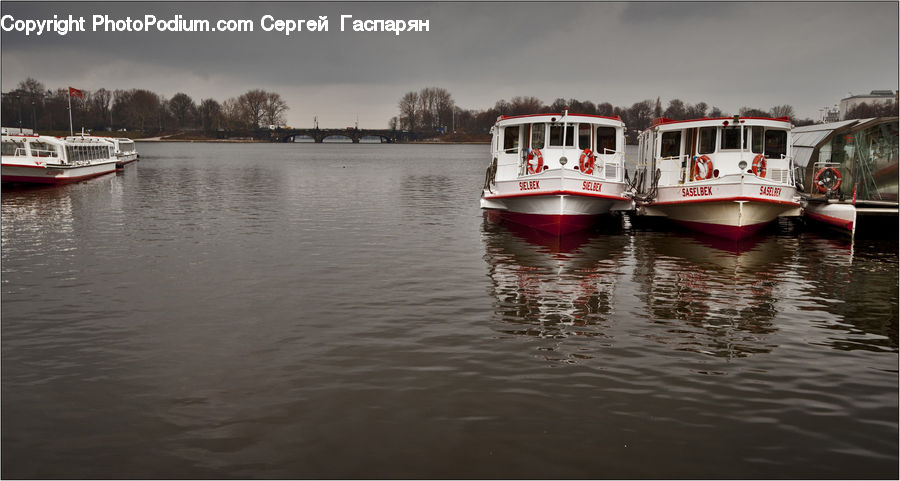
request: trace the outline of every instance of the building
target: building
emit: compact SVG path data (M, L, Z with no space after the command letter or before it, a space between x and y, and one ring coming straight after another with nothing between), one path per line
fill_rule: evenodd
M841 99L839 109L839 120L845 120L848 112L853 108L863 103L871 105L876 104L888 104L897 100L897 92L890 90L872 90L870 94L856 95L852 95L849 97Z

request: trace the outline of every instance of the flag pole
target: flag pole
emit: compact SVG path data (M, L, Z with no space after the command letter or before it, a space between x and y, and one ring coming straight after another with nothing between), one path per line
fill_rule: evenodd
M72 117L72 107L71 100L72 94L71 87L69 87L68 98L69 115L70 129L70 136L74 136L73 130Z

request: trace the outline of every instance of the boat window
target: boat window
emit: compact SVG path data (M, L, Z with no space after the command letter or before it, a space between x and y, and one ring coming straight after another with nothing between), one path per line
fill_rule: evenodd
M751 151L754 153L763 153L763 127L759 126L754 126L750 128L751 138Z
M592 149L591 140L591 128L590 124L579 124L578 129L578 148L583 150L584 149Z
M2 143L2 155L16 156L17 150L24 147L24 143L11 140L3 140ZM25 154L20 153L21 156Z
M616 150L616 130L612 127L597 127L597 153L602 154L613 154Z
M539 149L544 148L545 142L545 124L532 124L531 133L531 148L535 148Z
M771 158L780 158L787 154L787 131L783 130L765 130L765 156Z
M509 126L504 129L504 146L503 150L507 153L518 149L519 143L519 126Z
M671 131L669 132L664 132L661 138L660 157L666 158L667 157L676 157L680 155L681 141L681 131Z
M722 129L722 135L720 148L724 150L736 150L741 149L741 126L735 126L733 127L726 127ZM747 144L747 139L745 134L743 145L745 149Z
M42 142L37 142L33 141L29 143L32 156L43 157L57 157L56 149L52 145Z
M716 134L717 128L715 127L705 127L700 129L700 133L698 149L698 154L709 154L715 151Z
M550 126L550 139L549 146L563 146L563 126L559 125ZM565 146L574 146L574 125L569 125L565 127Z

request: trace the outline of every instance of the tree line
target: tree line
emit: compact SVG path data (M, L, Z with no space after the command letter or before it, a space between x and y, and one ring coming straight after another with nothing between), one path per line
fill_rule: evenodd
M96 90L81 90L81 97L73 96L71 100L73 128L80 131L82 126L87 130L109 131L114 130L139 130L149 134L177 130L195 130L211 134L220 130L232 131L262 128L271 125L283 125L288 106L278 93L258 89L250 90L240 96L220 102L212 98L202 99L197 103L186 93L177 93L169 99L146 89L109 90L101 88ZM2 112L3 126L31 128L41 130L69 130L69 88L47 89L44 84L31 77L18 84L15 90L2 94Z
M678 99L670 99L664 107L660 98L643 100L628 106L615 106L608 102L595 103L590 100L566 99L558 98L548 105L538 98L531 96L516 96L509 100L498 100L493 107L485 109L461 109L456 106L450 93L442 88L429 87L417 92L408 92L398 101L399 115L390 119L389 128L417 131L463 132L469 134L486 135L499 115L518 115L540 113L557 113L566 108L572 113L608 116L618 116L627 124L629 140L634 141L639 132L649 127L653 119L662 117L674 120L684 120L700 118L730 117L735 114L750 117L789 117L795 126L813 125L815 120L797 118L792 105L778 105L768 109L744 106L736 112L725 112L720 108L701 102L691 104ZM890 105L858 106L848 112L847 119L897 115L897 102Z

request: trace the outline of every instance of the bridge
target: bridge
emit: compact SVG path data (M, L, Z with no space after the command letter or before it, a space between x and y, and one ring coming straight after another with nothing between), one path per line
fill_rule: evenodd
M378 137L382 143L406 142L434 136L438 134L385 129L361 129L357 128L335 129L321 129L317 128L297 129L286 129L281 128L272 130L259 129L253 137L268 139L275 142L294 142L297 137L311 137L315 143L321 143L328 137L342 137L350 139L354 143L359 143L361 139L368 137Z

